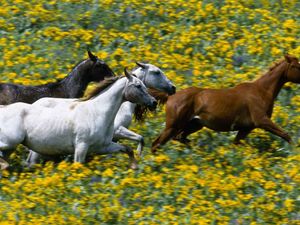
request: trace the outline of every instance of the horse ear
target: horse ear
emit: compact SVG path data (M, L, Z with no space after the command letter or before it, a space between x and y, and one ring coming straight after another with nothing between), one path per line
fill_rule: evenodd
M285 53L284 57L287 62L290 63L291 63L293 59L292 58L288 53Z
M146 64L140 62L136 62L137 65L144 69L148 68L147 67Z
M88 51L88 55L91 60L95 62L97 61L97 56L93 55L93 54L90 50L86 50Z
M125 75L129 81L132 80L132 76L130 74L127 70L126 66L124 69L124 71Z

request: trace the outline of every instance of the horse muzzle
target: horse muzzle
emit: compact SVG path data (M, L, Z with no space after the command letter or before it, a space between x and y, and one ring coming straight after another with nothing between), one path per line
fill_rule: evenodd
M157 107L158 104L156 100L155 100L153 101L152 102L152 103L146 106L150 109L150 111L154 111Z
M169 89L168 94L168 95L172 95L176 93L176 88L173 84L172 87Z

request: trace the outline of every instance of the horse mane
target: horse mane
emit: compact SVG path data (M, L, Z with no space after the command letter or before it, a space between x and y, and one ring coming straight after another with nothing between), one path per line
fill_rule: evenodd
M80 101L85 101L89 100L98 95L108 87L114 83L119 79L122 77L115 76L117 77L112 77L106 78L102 81L98 83L94 89L89 92L86 96L80 99Z
M285 59L280 59L282 60L278 60L277 62L275 62L271 67L270 66L268 71L271 71L279 65L283 63L284 61L285 63Z
M46 83L47 84L35 85L38 87L45 87L54 88L61 85L61 82L63 82L68 79L69 79L72 74L72 72L74 72L77 66L83 62L87 60L82 60L78 62L72 69L70 73L69 73L63 78L56 79L54 82Z
M158 103L158 105L163 105L167 102L168 98L168 94L164 93L164 92L149 88L148 89L148 93L156 99ZM144 120L146 116L150 111L146 106L142 106L138 104L135 108L134 115L135 120L140 122L144 121Z

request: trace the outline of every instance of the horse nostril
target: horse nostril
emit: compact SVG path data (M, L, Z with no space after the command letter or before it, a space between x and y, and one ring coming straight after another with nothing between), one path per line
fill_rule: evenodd
M171 89L171 93L172 92L171 94L174 94L176 93L176 87L173 85Z
M156 109L156 108L158 104L156 100L155 100L151 103L153 104L149 107L151 111Z

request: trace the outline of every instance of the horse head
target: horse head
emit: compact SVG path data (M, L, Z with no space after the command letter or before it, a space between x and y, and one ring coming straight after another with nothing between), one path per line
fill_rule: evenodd
M157 102L147 91L147 89L143 82L136 77L129 73L125 67L124 71L126 78L127 76L128 81L126 86L124 90L124 97L126 101L128 101L149 107L149 109L154 110L155 110L156 106L157 106Z
M88 68L87 78L91 81L98 82L102 80L106 77L111 77L116 75L114 73L111 69L103 60L101 60L96 56L89 50L88 49L88 54L89 58L86 61L87 64L89 69Z
M300 84L300 63L297 57L286 54L284 57L285 57L285 61L286 61L288 65L286 71L286 77L287 81Z
M147 64L139 62L135 63L140 67L142 72L143 72L143 78L141 79L147 87L153 89L164 92L170 95L175 94L176 90L176 88L173 84L165 75L162 70L155 66L151 64Z

